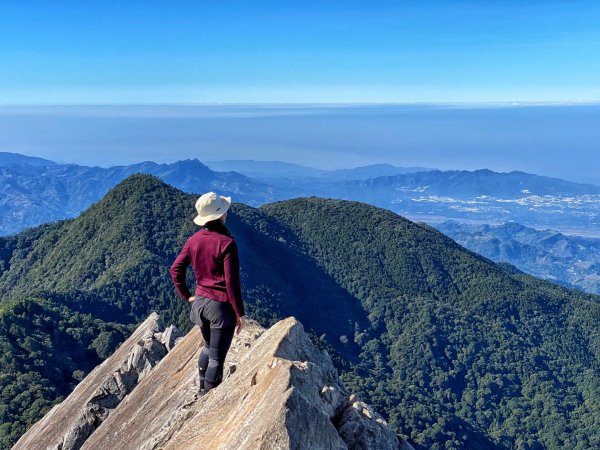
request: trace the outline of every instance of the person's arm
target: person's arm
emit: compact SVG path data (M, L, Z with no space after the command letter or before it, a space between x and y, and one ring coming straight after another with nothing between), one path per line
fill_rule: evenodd
M242 318L245 314L243 301L241 292L240 275L238 251L236 242L232 240L225 248L223 252L223 260L224 274L228 296L237 317Z
M170 274L178 294L182 299L188 301L192 295L187 287L186 278L186 270L190 263L189 246L187 241L178 256L177 256L170 269Z

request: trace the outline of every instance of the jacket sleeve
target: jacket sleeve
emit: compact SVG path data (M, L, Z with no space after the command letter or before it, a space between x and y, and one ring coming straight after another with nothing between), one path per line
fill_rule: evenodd
M190 263L189 246L188 241L187 241L173 263L170 269L170 274L178 294L182 299L187 301L192 295L187 286L186 281L186 270Z
M230 301L232 305L237 317L241 317L245 315L244 306L241 292L240 275L239 261L237 244L233 240L224 248L223 255L223 260L224 274L229 301Z

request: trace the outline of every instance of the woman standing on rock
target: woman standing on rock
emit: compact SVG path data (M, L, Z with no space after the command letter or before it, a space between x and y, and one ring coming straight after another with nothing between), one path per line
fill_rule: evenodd
M222 382L224 361L231 344L235 329L239 333L244 325L244 307L241 293L238 252L236 243L225 225L228 210L231 204L231 197L220 196L213 192L209 192L198 198L195 206L198 214L193 221L202 228L191 236L186 242L171 267L170 274L180 298L192 303L190 319L200 327L204 342L204 346L198 358L200 392L208 391ZM186 283L186 269L191 264L193 268L196 281L195 295L191 294Z

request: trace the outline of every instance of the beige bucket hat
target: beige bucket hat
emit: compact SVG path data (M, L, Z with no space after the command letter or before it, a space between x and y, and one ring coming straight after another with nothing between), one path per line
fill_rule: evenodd
M198 215L194 219L194 223L201 226L205 225L209 221L217 219L224 215L228 210L231 204L231 197L220 196L214 192L208 192L198 198L195 205Z

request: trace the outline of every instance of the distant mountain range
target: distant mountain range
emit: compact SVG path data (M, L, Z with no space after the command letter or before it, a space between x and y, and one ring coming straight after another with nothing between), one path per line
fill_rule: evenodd
M56 220L73 217L101 198L114 186L128 176L135 173L142 173L155 175L167 182L187 192L202 193L214 190L223 195L231 195L237 200L253 205L259 205L282 197L273 187L235 172L216 173L197 160L178 161L172 164L159 164L152 162L106 168L81 166L72 164L59 164L13 154L0 153L0 236L20 231L25 228Z
M327 181L359 180L383 176L390 176L400 174L428 171L433 169L421 167L400 167L387 164L376 164L348 169L325 170L308 167L296 164L278 161L231 160L223 161L208 161L204 163L214 171L234 171L259 180L278 185L288 182L306 181L307 178L314 178Z
M0 153L0 235L10 234L30 226L74 216L99 199L114 185L132 173L143 173L155 175L176 187L191 193L201 193L213 190L253 206L284 199L314 196L361 201L391 210L415 220L438 224L447 220L476 223L502 223L512 221L539 228L550 228L600 236L600 187L519 172L499 173L488 170L466 171L444 171L434 170L415 172L421 168L402 168L383 164L333 171L315 169L282 162L240 161L219 161L210 163L214 169L229 170L224 172L215 171L197 160L180 161L170 164L144 163L106 168L50 163L46 165L36 157L31 164L26 156Z
M0 152L0 167L8 167L18 165L38 166L39 167L49 166L57 164L57 163L46 159L35 157L28 156L15 153L4 152Z
M537 227L572 229L582 233L600 234L600 187L519 172L499 173L488 170L472 171L434 171L375 178L366 180L349 181L333 186L321 195L337 198L358 200L390 209L413 219L433 223L442 222L449 219L462 222L499 223L514 221Z
M464 248L428 225L413 223L388 210L357 202L313 197L274 202L256 208L234 202L227 224L239 245L243 289L248 314L265 326L291 314L300 319L317 344L330 352L346 386L385 415L394 429L420 450L442 448L447 450L597 448L600 411L599 339L600 297L550 283L499 265ZM190 328L188 304L177 297L167 270L184 242L197 228L193 224L195 196L184 193L149 175L134 175L125 179L75 219L43 225L0 240L0 410L0 447L9 448L24 430L65 396L131 332L131 326L144 320L153 309L184 332Z
M435 226L442 232L467 248L497 262L508 262L524 272L568 286L575 287L591 293L600 294L600 239L596 239L565 235L551 230L540 231L514 223L493 226L487 225L472 225L446 222Z

